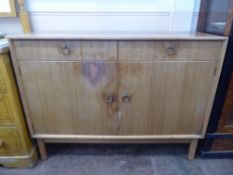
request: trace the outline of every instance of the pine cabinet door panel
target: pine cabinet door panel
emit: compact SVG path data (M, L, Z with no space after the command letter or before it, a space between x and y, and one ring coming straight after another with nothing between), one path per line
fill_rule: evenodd
M25 62L23 61L19 63L21 69L23 86L25 92L28 108L29 106L30 117L32 121L35 134L85 134L89 135L102 134L110 135L116 133L116 125L117 103L116 99L117 95L117 67L115 62L94 61L76 62L72 61L68 62Z
M14 116L13 118L14 113L10 102L9 99L9 98L6 92L0 92L0 126L7 125L13 125L14 123Z
M120 79L119 84L119 119L121 124L119 128L119 135L165 135L200 134L205 116L205 112L209 99L211 86L213 82L216 62L152 62L138 62L120 62L119 69L120 70L119 75ZM127 96L127 100L120 97L124 97Z
M4 65L3 58L1 58L0 61L0 126L7 125L12 125L14 122L14 113L12 108L12 104L10 102L8 91L6 83L7 80L5 79L6 77L6 71Z

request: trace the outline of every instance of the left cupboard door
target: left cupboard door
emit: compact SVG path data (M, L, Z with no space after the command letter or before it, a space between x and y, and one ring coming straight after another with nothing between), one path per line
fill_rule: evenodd
M33 135L37 134L74 135L115 135L117 127L117 79L117 63L113 61L99 61L19 61L19 66L21 70L21 77L27 105L30 117L34 131Z

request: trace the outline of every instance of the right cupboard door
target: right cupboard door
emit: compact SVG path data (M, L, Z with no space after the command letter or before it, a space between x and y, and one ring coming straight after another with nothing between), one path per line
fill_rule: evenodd
M119 126L118 131L120 135L177 135L200 134L206 113L207 106L210 102L210 98L211 90L214 78L216 63L215 61L143 61L121 61L119 65L119 110L118 114Z

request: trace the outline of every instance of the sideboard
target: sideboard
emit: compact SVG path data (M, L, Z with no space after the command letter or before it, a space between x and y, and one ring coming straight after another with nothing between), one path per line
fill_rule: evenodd
M193 160L198 140L204 138L222 65L228 38L200 33L126 33L94 33L62 34L33 34L9 36L12 59L25 112L30 131L32 137L37 139L42 159L46 159L45 143L52 142L101 143L190 143L188 159Z

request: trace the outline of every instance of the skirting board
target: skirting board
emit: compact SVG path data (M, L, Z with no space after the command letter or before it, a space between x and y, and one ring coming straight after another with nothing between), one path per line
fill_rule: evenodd
M37 160L37 153L35 148L33 146L33 148L29 154L27 155L11 156L0 156L0 165L3 165L4 167L13 168L30 168L34 167L35 164Z

